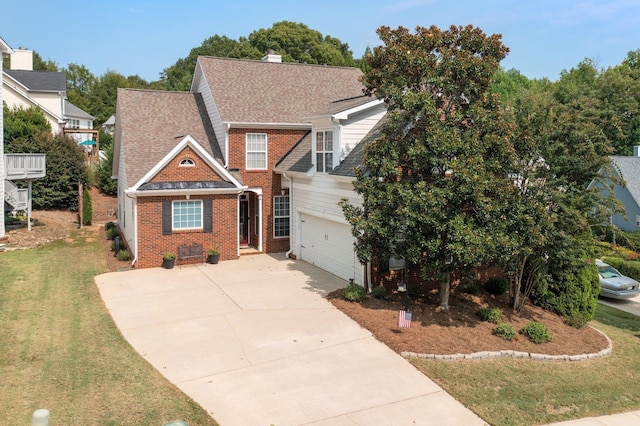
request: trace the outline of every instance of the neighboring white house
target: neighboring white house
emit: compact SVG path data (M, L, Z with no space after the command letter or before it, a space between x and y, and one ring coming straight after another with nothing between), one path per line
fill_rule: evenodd
M10 57L11 68L3 71L3 83L4 100L9 108L24 108L37 107L42 111L49 122L54 134L62 132L64 128L81 129L93 129L93 123L94 117L69 102L66 98L66 77L64 72L33 71L33 51L25 49L14 49ZM90 138L91 133L86 134L74 134L74 138L81 142Z
M3 112L0 108L0 195L2 196L3 210L3 215L0 221L0 238L5 236L6 231L4 221L4 216L5 212L23 210L27 211L29 230L31 226L30 214L31 212L31 180L44 177L46 173L46 160L44 154L4 154ZM4 79L6 75L2 69L2 62L0 59L0 105L5 99L5 88ZM0 56L10 55L14 52L4 40L0 37ZM13 184L13 180L28 180L28 188L19 188Z
M633 146L633 156L609 156L614 175L623 182L614 186L613 190L613 194L618 201L622 204L625 210L625 216L621 215L613 215L610 219L612 225L624 231L640 232L640 146ZM597 187L603 188L594 179L588 188ZM603 196L609 195L609 190L602 189Z

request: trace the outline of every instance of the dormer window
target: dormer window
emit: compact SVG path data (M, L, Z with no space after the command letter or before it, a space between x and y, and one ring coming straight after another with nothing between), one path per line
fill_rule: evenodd
M182 160L181 160L179 164L179 167L193 167L195 166L195 162L190 158L186 158Z
M333 133L332 129L327 131L320 131L316 132L316 171L320 173L329 173L333 168L333 151L334 147L333 140Z

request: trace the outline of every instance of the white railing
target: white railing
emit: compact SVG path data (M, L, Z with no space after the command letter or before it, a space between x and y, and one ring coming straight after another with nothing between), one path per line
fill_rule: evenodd
M19 179L32 179L44 177L46 174L46 154L4 154L5 162L6 179L14 180Z
M4 200L12 206L14 211L27 209L28 205L28 189L21 189L17 187L10 181L5 181L5 191Z

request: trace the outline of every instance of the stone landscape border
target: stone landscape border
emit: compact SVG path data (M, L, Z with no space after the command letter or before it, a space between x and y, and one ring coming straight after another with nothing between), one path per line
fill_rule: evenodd
M405 351L401 352L401 356L408 358L417 358L441 360L479 360L503 358L526 359L530 359L540 361L581 361L599 358L611 355L613 346L611 339L603 332L590 326L591 328L604 336L608 343L608 347L596 353L573 355L551 355L536 353L523 352L510 350L494 351L484 351L467 354L450 354L446 355L432 354L425 354Z

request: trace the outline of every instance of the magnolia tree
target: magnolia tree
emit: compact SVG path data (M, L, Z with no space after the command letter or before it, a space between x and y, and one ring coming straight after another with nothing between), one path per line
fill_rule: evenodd
M440 281L441 307L447 309L452 272L492 262L507 255L514 242L507 226L509 202L517 188L509 178L516 160L511 141L512 128L503 120L498 102L487 90L491 80L508 50L502 43L500 35L486 36L479 28L451 26L447 31L433 26L429 28L417 27L414 33L402 27L394 30L383 26L377 31L384 45L374 49L373 53L365 58L367 71L363 80L367 92L386 102L388 112L382 136L366 146L363 170L358 173L354 188L363 198L362 204L357 206L342 202L343 210L357 240L356 249L361 261L394 257L404 257L408 263L420 266L423 277Z

